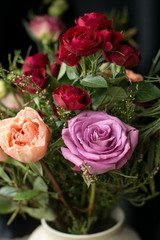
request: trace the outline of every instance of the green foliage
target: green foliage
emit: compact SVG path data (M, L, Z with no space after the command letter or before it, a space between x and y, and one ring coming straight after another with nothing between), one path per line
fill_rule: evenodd
M107 88L107 83L106 81L103 77L99 76L89 75L87 76L80 81L81 85L92 88Z
M132 90L135 94L135 101L140 102L140 103L147 102L152 100L157 99L160 97L160 89L153 84L152 83L144 82L138 82L140 83L133 84L129 87L130 91Z

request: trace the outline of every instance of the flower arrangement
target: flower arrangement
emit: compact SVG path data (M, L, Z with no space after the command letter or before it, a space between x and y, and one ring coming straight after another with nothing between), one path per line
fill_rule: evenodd
M112 25L113 20L109 20L102 13L87 13L75 20L75 25L62 33L59 23L46 16L36 19L29 24L32 34L42 40L43 50L38 52L23 59L19 51L15 51L15 56L10 61L9 70L4 69L1 65L0 78L0 162L0 214L12 213L9 223L19 214L32 216L39 219L44 218L48 221L53 221L55 227L60 230L71 233L82 234L93 232L98 219L105 219L110 210L124 199L137 206L143 205L145 201L159 194L154 183L154 176L159 170L160 154L159 150L160 140L159 132L160 126L159 113L160 89L153 82L159 82L158 72L159 54L158 53L147 77L135 73L130 69L140 64L141 54L124 42L123 33L115 31ZM55 42L60 34L58 52L52 50L50 43Z

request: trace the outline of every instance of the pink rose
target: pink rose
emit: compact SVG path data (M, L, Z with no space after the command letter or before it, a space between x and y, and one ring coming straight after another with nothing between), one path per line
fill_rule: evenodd
M22 67L22 69L24 73L28 72L32 73L32 71L38 68L46 68L47 65L49 65L49 62L47 54L43 55L42 52L39 52L35 54L35 55L27 57L25 60L25 62Z
M0 146L0 162L3 161L5 161L7 159L8 155L4 153L4 152L1 148Z
M92 12L94 13L88 13L84 14L84 16L78 18L78 20L75 20L76 25L79 26L85 26L89 27L93 29L100 30L98 31L103 30L107 29L107 30L111 28L111 25L113 20L108 20L105 15L104 15L100 13L96 13Z
M117 65L124 66L130 68L134 67L138 65L141 59L141 57L140 52L136 52L134 47L131 47L125 44L119 44L110 52L104 52L103 55L106 61L109 62L113 63L114 61Z
M35 16L33 20L29 22L29 28L32 33L33 36L38 39L42 39L44 37L50 39L48 40L56 41L59 37L61 33L65 30L65 26L61 20L57 17L53 16L44 15L40 16Z
M70 161L75 164L74 170L84 170L84 165L90 174L101 174L110 170L114 169L118 169L122 167L131 157L134 150L138 142L138 130L126 124L119 119L115 117L103 112L89 111L83 111L78 115L68 121L68 128L62 130L62 137L67 148L62 147L61 150L64 158Z
M21 162L27 163L31 163L39 160L43 158L47 150L48 145L51 135L51 131L48 126L44 123L42 119L39 115L38 112L31 108L27 107L18 113L16 117L5 119L0 121L0 145L4 152L8 155L12 157Z
M88 27L84 27L79 26L70 28L61 36L60 41L60 45L59 56L60 60L66 63L67 65L72 66L76 65L81 59L82 56L87 56L92 54L100 50L100 49L102 42L101 36L99 32Z

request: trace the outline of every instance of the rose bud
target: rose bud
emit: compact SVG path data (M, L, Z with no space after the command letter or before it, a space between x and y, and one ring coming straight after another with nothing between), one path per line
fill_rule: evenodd
M89 97L88 92L82 89L75 86L62 85L54 90L53 97L58 106L59 106L66 110L79 110L83 109L88 106L91 102L91 98Z
M4 152L0 146L0 162L3 161L5 161L8 157L8 155L4 153Z
M107 30L105 29L109 30L111 27L112 21L114 20L108 20L105 15L104 15L100 13L96 13L92 12L94 13L88 13L84 14L84 16L78 18L78 20L75 20L76 25L79 26L86 26L99 31L102 30Z
M2 99L7 93L7 89L6 85L4 81L0 80L0 99Z
M115 62L118 65L127 67L131 68L137 66L139 63L141 59L141 57L140 52L136 52L134 47L131 47L127 45L123 44L119 44L110 52L103 52L103 55L106 61L111 63Z
M15 81L17 84L25 82L24 83L25 86L22 86L21 88L31 93L35 93L34 94L38 91L43 90L47 85L48 80L48 76L45 75L46 71L44 68L39 68L32 70L32 74L31 72L26 72L25 74L25 78L15 78ZM26 82L27 79L27 84Z
M84 170L84 166L86 169L90 174L101 174L114 169L120 169L131 157L136 146L138 142L138 130L126 124L119 119L104 112L88 111L87 110L82 112L73 118L68 121L68 128L62 129L62 138L66 146L61 148L62 154L64 158L70 161L75 165L74 170Z
M32 71L38 68L46 68L47 65L49 65L49 62L47 54L44 55L40 52L36 53L35 55L27 57L25 60L25 62L22 67L22 69L24 73L28 72L32 73Z
M6 119L0 121L0 145L3 151L8 155L17 160L21 162L27 163L31 163L39 160L43 158L47 151L48 145L51 135L51 131L47 125L43 121L38 112L31 108L27 107L23 110L22 110L14 117Z
M78 27L74 27L70 28L61 36L60 41L60 45L59 56L60 60L66 63L67 65L72 66L76 65L80 60L82 56L87 56L96 52L100 49L102 42L101 36L99 32L90 28L86 27L76 26Z
M56 78L58 77L59 72L61 65L58 64L58 63L54 63L56 64L51 65L50 70L52 76Z
M61 20L58 17L46 15L41 15L43 16L35 16L33 20L29 22L29 28L33 36L37 39L43 40L45 38L46 40L57 41L57 40L62 32L65 30L65 26Z
M131 80L132 83L139 82L144 80L143 76L140 74L138 74L136 73L131 70L128 70L127 68L126 73L127 77Z

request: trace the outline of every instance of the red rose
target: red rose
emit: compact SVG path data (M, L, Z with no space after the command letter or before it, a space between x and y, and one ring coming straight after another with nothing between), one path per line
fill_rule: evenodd
M54 90L53 97L56 103L61 107L66 110L79 110L83 109L88 106L91 102L91 99L88 94L87 91L84 90L75 86L62 85Z
M104 52L103 55L106 61L113 63L114 62L118 65L127 67L131 68L137 66L139 64L141 57L140 52L136 52L134 47L131 47L127 45L123 44L119 44L120 45L116 45L118 46L114 48L114 51L108 52Z
M65 62L67 65L72 66L76 65L80 60L82 55L83 56L87 56L96 52L100 49L102 41L101 37L99 32L90 28L86 27L76 26L78 27L73 27L69 29L61 36L60 41L60 45L59 56L60 60Z
M24 73L26 72L30 72L28 71L32 72L34 69L39 68L45 68L49 63L49 61L46 53L44 56L41 52L38 53L32 56L27 57L25 60L25 64L23 64L22 69Z
M107 29L107 30L111 28L111 25L113 20L110 20L106 19L106 16L100 13L88 13L84 14L84 16L78 18L78 20L75 20L76 25L79 26L85 26L89 27L93 29L100 30L98 31L103 30Z
M33 20L29 22L29 28L32 33L33 36L38 39L42 39L44 37L52 40L55 41L59 38L60 34L65 30L65 27L63 23L59 18L54 16L43 15L41 16L35 16Z
M102 37L102 46L101 48L105 51L110 51L115 47L116 47L117 44L124 39L123 35L119 32L116 32L112 29L108 30L110 31L104 30L100 31L100 33Z
M22 84L24 81L25 86L22 86L22 90L23 89L31 93L36 93L37 90L44 89L46 87L48 79L48 76L45 75L46 72L44 68L38 68L34 70L33 69L32 73L30 72L26 72L25 75L27 77L23 78L15 78L15 81L17 84L21 82ZM27 84L26 81L26 80L28 80ZM36 87L37 85L37 89ZM32 77L29 77L30 76Z

